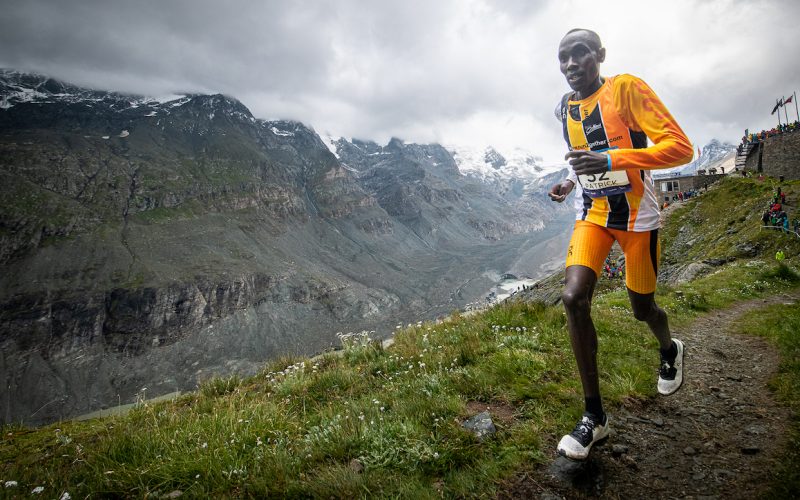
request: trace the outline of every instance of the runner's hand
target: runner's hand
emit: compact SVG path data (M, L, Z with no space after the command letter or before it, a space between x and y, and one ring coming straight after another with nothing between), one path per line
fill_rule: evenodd
M607 154L590 151L570 151L565 156L565 160L568 160L574 171L578 175L585 175L601 173L608 170L608 158Z
M573 182L569 180L566 180L563 182L552 186L550 191L548 194L551 200L555 201L560 203L564 201L566 197L572 190L574 186Z

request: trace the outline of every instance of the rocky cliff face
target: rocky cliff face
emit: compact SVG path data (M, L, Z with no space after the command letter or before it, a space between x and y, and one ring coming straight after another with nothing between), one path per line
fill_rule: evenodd
M363 141L338 141L334 155L313 130L297 122L256 120L243 104L228 96L185 96L164 102L140 97L82 89L43 77L0 71L0 264L0 352L2 420L41 423L132 400L146 386L150 395L190 388L213 373L253 373L264 360L285 353L312 354L333 345L336 331L374 329L385 335L392 323L450 312L480 295L491 284L481 277L485 270L527 265L519 260L548 220L561 215L532 194L526 203L512 203L481 181L461 175L451 154L440 146L407 144L395 139L385 146Z

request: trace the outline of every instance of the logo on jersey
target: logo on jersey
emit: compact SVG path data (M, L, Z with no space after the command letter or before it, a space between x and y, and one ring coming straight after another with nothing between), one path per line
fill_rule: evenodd
M595 131L600 129L604 126L600 123L595 123L584 127L585 133L586 135L590 134Z

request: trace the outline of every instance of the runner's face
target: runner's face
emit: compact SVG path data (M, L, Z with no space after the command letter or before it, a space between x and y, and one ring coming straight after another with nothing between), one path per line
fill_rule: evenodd
M587 33L579 31L567 35L560 43L558 55L562 74L564 74L570 87L582 95L580 97L586 97L595 91L600 86L599 65L604 60L605 52L603 48L595 49Z

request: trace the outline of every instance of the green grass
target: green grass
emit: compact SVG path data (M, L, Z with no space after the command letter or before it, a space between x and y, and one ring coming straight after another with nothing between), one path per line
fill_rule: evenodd
M34 487L43 486L45 497L56 497L66 490L73 496L160 496L178 490L188 497L377 497L422 498L493 496L507 478L552 456L553 441L572 425L582 410L582 396L561 307L512 301L473 315L456 314L442 323L421 323L397 332L394 345L388 348L359 334L343 340L344 350L313 358L287 357L273 361L257 377L208 380L195 392L173 401L141 405L126 415L85 422L65 422L36 429L6 426L0 438L0 481L18 481L14 494L27 495ZM599 289L592 312L598 332L601 388L610 411L630 400L653 397L658 359L657 344L645 325L633 319L625 291L615 286ZM656 298L669 315L673 330L685 329L697 316L742 300L775 294L798 286L797 260L791 253L782 267L768 257L734 261L695 281L675 287L660 286ZM780 375L774 385L780 397L797 410L797 344L790 334L800 330L797 311L777 308L766 316L782 318L780 330L748 329L775 336L785 353ZM511 408L512 417L495 421L499 433L481 443L460 426L469 415L468 405ZM797 473L788 466L782 473L789 485L797 485ZM705 224L709 234L724 222L709 218ZM674 218L680 224L697 213L687 210ZM711 237L696 244L708 248L720 244ZM722 233L730 245L739 236ZM771 237L779 244L783 235L772 232ZM714 196L710 194L701 200L710 206ZM792 439L800 436L795 419Z
M800 334L800 308L796 304L780 304L749 313L739 322L738 331L743 334L753 334L765 337L779 349L781 360L778 373L771 382L771 386L779 400L790 408L792 415L788 445L767 498L792 498L800 489L800 470L796 467L800 460Z
M709 259L744 258L748 247L752 247L760 255L773 258L778 249L782 249L789 255L795 256L800 255L800 238L770 230L761 230L761 216L768 206L778 184L775 179L768 178L763 181L755 179L727 177L723 179L712 190L677 207L670 217L670 221L662 230L662 247L670 250L664 252L664 263L688 262ZM790 218L800 217L800 180L781 183L782 190L787 194L787 212Z
M568 341L562 308L532 303L507 303L477 315L456 315L444 323L422 323L399 332L391 349L365 339L348 343L348 349L316 358L285 358L271 363L264 372L252 378L211 379L194 393L170 402L142 405L125 416L87 422L67 422L38 429L5 427L0 445L0 479L17 481L21 492L43 485L50 494L150 496L179 490L192 497L383 496L406 498L431 498L440 496L492 496L503 480L520 469L545 460L552 452L542 444L567 429L581 412L580 389ZM630 398L645 398L654 394L657 344L645 327L632 318L624 291L611 291L596 298L594 315L599 334L602 389L611 408ZM659 290L660 303L669 311L673 328L681 328L705 310L723 307L734 301L774 293L797 285L796 272L763 264L733 264L708 277L675 289ZM470 401L513 408L513 419L497 423L499 434L482 443L461 428Z

